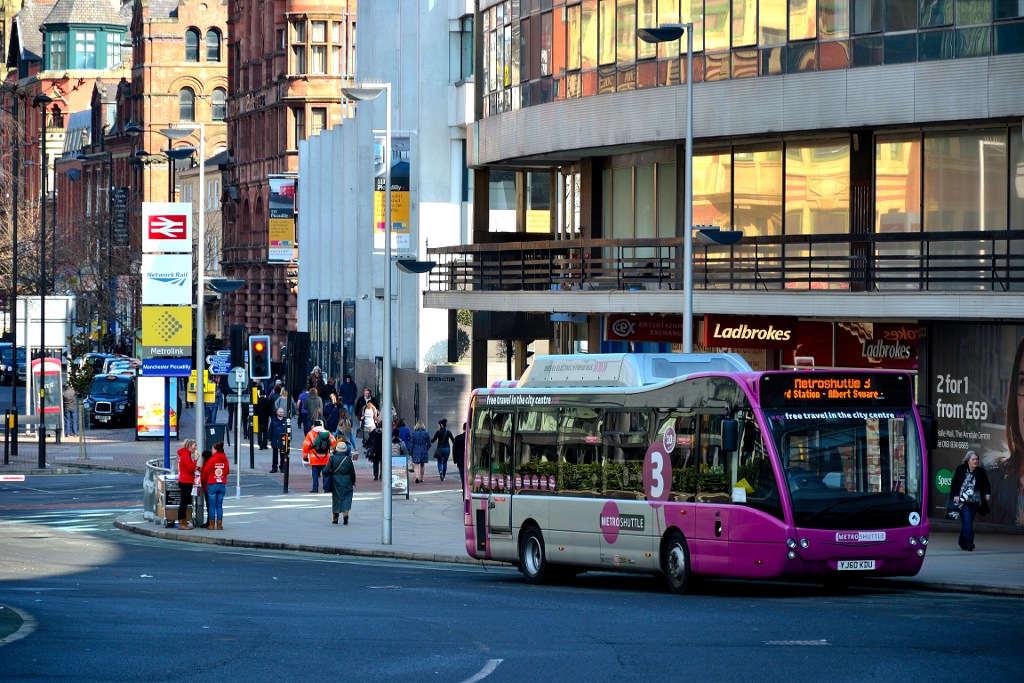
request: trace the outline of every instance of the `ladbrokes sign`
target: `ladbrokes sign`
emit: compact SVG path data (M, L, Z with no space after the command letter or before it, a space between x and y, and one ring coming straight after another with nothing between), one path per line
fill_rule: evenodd
M709 315L705 318L703 346L711 348L732 348L777 349L793 347L797 338L796 329L798 323L796 319L780 317L740 317Z

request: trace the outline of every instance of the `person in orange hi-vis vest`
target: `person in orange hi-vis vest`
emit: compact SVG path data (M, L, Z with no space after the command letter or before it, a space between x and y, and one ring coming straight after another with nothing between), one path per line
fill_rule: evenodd
M312 424L310 431L306 434L302 447L302 458L304 463L308 462L312 470L312 488L309 493L318 493L320 489L320 481L323 469L328 461L337 441L325 427L322 420L315 420Z

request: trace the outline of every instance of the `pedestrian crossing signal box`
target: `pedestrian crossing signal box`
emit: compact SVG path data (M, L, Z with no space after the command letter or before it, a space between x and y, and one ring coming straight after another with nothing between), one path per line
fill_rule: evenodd
M212 404L216 399L216 384L210 381L210 375L209 370L204 369L204 404ZM196 370L194 369L190 373L187 389L186 400L191 403L195 403L197 399L196 396Z
M159 519L163 520L164 528L171 528L175 526L181 501L181 493L176 475L162 475L156 479L157 508L156 512ZM188 506L185 517L186 520L191 520L193 513L192 505Z

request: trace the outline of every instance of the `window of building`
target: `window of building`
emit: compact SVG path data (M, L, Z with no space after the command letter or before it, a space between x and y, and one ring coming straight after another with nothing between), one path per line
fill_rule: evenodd
M75 43L75 63L73 68L82 69L96 69L96 32L92 31L77 31Z
M122 48L121 44L124 39L123 33L109 33L106 35L107 45L107 55L106 68L111 68L115 67L123 62L122 53Z
M305 110L301 108L293 108L294 134L294 138L295 146L297 147L297 143L306 139Z
M215 29L210 29L206 34L206 58L208 62L221 62L221 35L219 31Z
M459 22L459 31L453 34L454 48L453 53L457 57L457 61L453 66L454 83L459 83L471 80L474 72L474 60L473 17L469 15L461 18Z
M314 107L311 109L310 136L317 135L327 128L327 120L328 112L326 108L322 107Z
M195 93L190 87L184 87L179 92L179 120L190 122L195 120Z
M199 62L199 52L200 34L197 29L191 28L186 31L185 40L185 62Z
M48 68L52 70L63 70L67 68L67 32L62 31L58 32L53 32L48 34L49 48L49 64Z
M224 121L226 117L226 90L222 88L217 88L213 91L211 100L212 104L212 121Z
M310 74L327 74L327 21L310 21Z

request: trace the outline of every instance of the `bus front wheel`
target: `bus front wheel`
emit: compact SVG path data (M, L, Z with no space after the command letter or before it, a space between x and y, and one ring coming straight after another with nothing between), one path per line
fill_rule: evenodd
M667 535L663 542L660 560L662 572L665 578L667 587L674 593L679 594L685 593L691 580L690 559L687 543L680 531L674 531Z
M530 527L524 531L519 544L519 569L526 581L532 584L539 584L545 581L550 572L546 558L544 541L540 530L536 527Z

